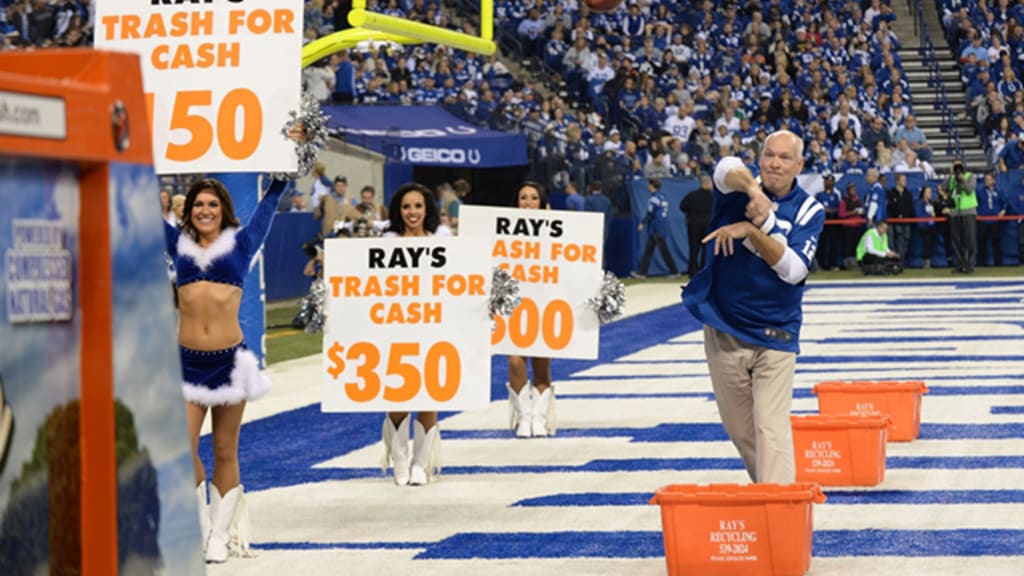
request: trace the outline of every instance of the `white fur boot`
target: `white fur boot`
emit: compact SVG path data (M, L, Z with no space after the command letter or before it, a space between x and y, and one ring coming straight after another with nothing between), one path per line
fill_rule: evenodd
M386 414L382 427L382 441L384 449L384 455L381 463L382 471L386 473L388 465L392 466L395 483L400 486L408 485L410 480L410 460L408 444L409 440L409 430L410 418L408 414L396 427L390 418Z
M207 484L205 480L196 486L196 495L201 533L201 540L204 553L206 552L209 538L211 531L211 509L208 503Z
M510 428L516 432L516 436L522 438L527 438L531 437L531 430L532 414L534 399L533 389L528 381L517 395L508 383L507 386L509 394L510 414Z
M555 394L553 386L548 386L543 393L538 393L534 389L534 398L532 412L531 431L533 437L545 437L555 434L557 427L555 408Z
M425 430L420 422L416 421L414 425L414 438L412 463L410 475L410 485L421 486L427 484L431 479L440 474L440 448L441 440L439 424L435 424L429 431Z
M212 525L205 556L208 563L224 563L230 556L251 557L251 538L248 514L242 485L237 485L221 497L215 485L210 492L210 502Z

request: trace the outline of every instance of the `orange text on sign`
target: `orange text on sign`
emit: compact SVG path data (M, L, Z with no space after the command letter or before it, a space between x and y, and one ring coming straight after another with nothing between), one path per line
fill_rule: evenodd
M270 11L263 9L255 9L253 10L234 10L229 12L229 34L234 34L245 31L255 34L265 34L269 32L276 34L290 34L294 32L294 13L288 10L280 9Z
M541 256L541 250L542 246L540 242L527 240L513 240L497 239L492 250L492 257L499 258L524 259L539 259Z
M150 14L145 20L137 14L109 15L102 17L101 26L105 40L130 40L148 38L213 36L214 13L210 11L196 11L192 12L178 12L168 16L158 13Z
M253 155L258 147L262 135L263 113L259 98L250 89L237 88L225 94L217 108L217 119L216 134L213 126L204 115L192 113L193 108L211 106L213 98L211 90L183 91L175 93L169 128L170 132L185 131L190 135L183 145L168 140L165 156L168 160L179 162L193 161L207 154L212 147L215 137L221 152L225 157L235 160L243 160ZM236 118L240 114L243 120L241 133L237 133ZM147 94L147 104L153 107L153 95Z
M423 302L402 303L396 302L386 303L378 302L371 305L369 314L371 321L377 324L439 324L442 320L442 307L440 302Z
M175 45L161 45L154 48L151 53L150 60L153 67L158 70L226 68L237 68L240 64L240 46L239 42L225 43L215 43L206 42L196 45L192 45L187 43Z
M364 278L356 276L332 276L328 278L332 297L337 298L343 296L347 298L372 297L418 296L420 292L420 278L416 275L396 275L378 276L374 275Z
M555 266L536 264L530 264L528 265L515 262L501 262L499 267L509 272L511 276L520 282L535 284L557 284L559 281L559 268Z
M335 341L327 351L327 373L337 381L348 370L348 362L357 363L354 368L356 380L344 383L345 394L352 402L363 403L372 401L380 397L389 402L406 402L416 397L423 388L433 401L446 402L452 399L459 390L461 379L461 360L457 348L449 341L440 341L429 346L424 359L420 360L420 342L395 342L390 344L387 350L387 364L384 377L397 376L399 381L397 387L384 387L379 370L382 357L381 350L373 342L358 342L347 347Z
M570 262L575 262L596 263L597 248L593 245L569 243L556 243L551 244L551 259L555 261L562 260Z
M461 274L439 275L432 276L431 281L432 291L432 295L437 296L443 292L455 296L469 295L472 296L480 296L485 295L485 276L478 274L465 275Z
M572 339L574 328L574 319L571 307L565 300L557 299L549 301L542 311L532 298L524 297L519 305L507 319L497 315L493 316L495 328L492 332L492 345L498 344L507 337L517 348L526 349L535 345L541 338L546 346L552 350L561 350L567 347Z

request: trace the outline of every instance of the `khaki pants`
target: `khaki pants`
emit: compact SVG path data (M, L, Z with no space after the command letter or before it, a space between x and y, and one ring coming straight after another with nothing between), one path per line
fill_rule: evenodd
M790 414L796 355L748 344L706 325L704 331L704 345L716 401L723 424L729 436L739 451L750 477L754 482L788 484L795 482L795 469Z

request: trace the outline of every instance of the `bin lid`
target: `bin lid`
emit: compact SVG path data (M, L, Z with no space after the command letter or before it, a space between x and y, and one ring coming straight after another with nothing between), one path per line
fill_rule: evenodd
M891 423L890 415L883 413L875 413L870 415L791 415L791 421L793 428L806 429L838 429L861 428L888 428Z
M898 392L927 393L928 389L923 381L854 381L850 382L836 381L829 381L816 384L812 390L813 395L821 392L872 393Z
M819 485L811 482L800 482L786 485L762 483L744 484L682 484L670 485L659 488L650 501L649 504L715 504L726 505L745 504L772 501L823 503L826 498Z

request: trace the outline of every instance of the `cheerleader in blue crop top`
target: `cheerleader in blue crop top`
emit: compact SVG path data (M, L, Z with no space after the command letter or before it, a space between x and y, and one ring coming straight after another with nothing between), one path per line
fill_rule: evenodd
M267 234L286 181L275 180L245 227L240 227L230 195L222 183L213 179L203 179L193 184L186 195L183 222L178 229L165 222L167 250L175 265L179 313L179 340L184 379L183 385L207 561L224 562L229 555L248 556L247 529L238 527L246 522L237 454L238 442L245 401L259 398L270 389L270 381L260 369L257 358L245 345L238 317L244 279ZM211 413L215 461L209 518L202 512L206 507L205 472L197 450L200 431L208 409Z

